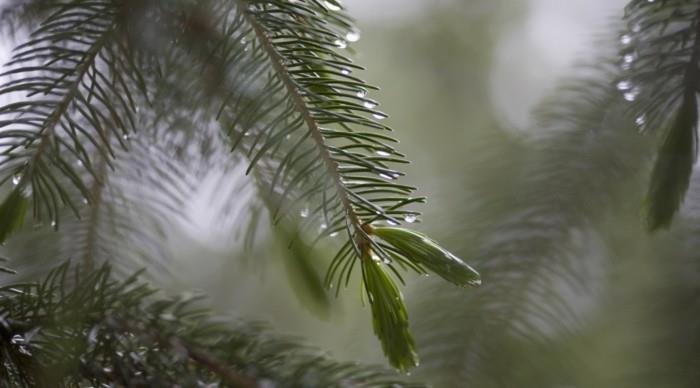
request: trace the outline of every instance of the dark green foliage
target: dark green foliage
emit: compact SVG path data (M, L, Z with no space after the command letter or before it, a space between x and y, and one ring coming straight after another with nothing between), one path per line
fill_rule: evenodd
M22 193L22 189L13 189L0 205L0 243L3 243L8 237L8 236L21 227L25 217L25 213L29 200Z
M697 150L697 103L694 91L685 96L674 121L666 134L658 154L652 171L650 185L646 201L646 208L648 227L652 231L659 228L665 228L669 226L674 215L679 209L689 185Z
M0 356L3 361L3 386L75 386L107 384L118 384L126 386L157 386L217 384L224 386L249 387L273 384L280 387L317 386L345 386L370 387L396 384L400 386L419 386L415 384L405 384L380 368L335 362L317 351L297 345L293 340L273 337L257 324L238 323L215 317L201 306L200 297L162 298L150 287L140 283L136 276L120 282L111 279L109 268L103 267L84 278L65 264L53 271L40 283L16 284L0 288L0 332L4 340L0 346Z
M459 286L473 286L477 287L482 283L479 273L459 258L443 248L426 236L416 232L396 227L375 227L372 233L393 246L397 253L405 257L419 266L424 266L431 270L444 279Z
M316 265L318 258L298 234L291 232L283 225L278 225L277 232L278 230L280 241L288 251L284 260L285 268L289 277L290 284L303 305L308 307L311 312L323 319L328 318L331 308L331 302L329 294L324 286L322 277Z

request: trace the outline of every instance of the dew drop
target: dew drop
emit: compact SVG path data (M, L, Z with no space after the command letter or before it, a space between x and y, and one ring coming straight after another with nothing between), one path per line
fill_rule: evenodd
M54 220L52 221L51 221L50 225L55 228L57 224L58 223Z
M303 218L307 218L309 215L310 211L308 207L304 207L300 212L300 216Z
M363 106L369 109L372 109L376 107L378 105L370 101L365 101L363 104Z
M481 286L482 282L481 279L475 279L477 280L469 281L468 283L469 285L476 286Z
M341 7L337 4L333 2L329 1L324 1L323 3L325 7L326 8L331 11L340 11L341 9Z
M88 203L88 199L84 197L82 199L82 203L87 205Z
M330 237L334 237L338 236L338 232L332 232L330 235Z
M339 39L334 41L335 46L336 46L339 48L343 49L347 47L347 42Z
M630 81L626 80L621 80L623 81L619 81L616 86L618 90L627 90L632 88L632 84Z
M637 33L641 31L642 27L640 23L637 23L633 25L631 29L633 31L631 32Z
M641 114L641 115L635 118L635 124L639 126L639 127L643 127L646 123L646 116L643 114Z
M372 115L376 120L382 120L386 118L387 116L384 114L378 113L376 113Z
M18 334L17 334L12 337L10 342L14 345L23 344L25 343L25 341L24 337Z
M400 224L399 223L392 220L387 220L387 223L392 226L396 226Z
M97 342L99 329L97 326L94 326L90 331L88 335L88 341L93 344Z
M630 44L631 44L633 39L631 35L627 34L623 34L620 39L621 44L626 46Z
M327 229L327 224L325 223L321 223L319 227L319 230L323 230Z
M127 140L129 139L129 135L127 134L125 134L122 136L123 140Z
M407 223L412 223L416 222L417 219L416 215L412 214L409 214L405 216L404 219Z
M396 179L396 177L392 175L382 173L378 175L383 178L388 180L392 180Z
M367 91L363 89L360 89L356 94L357 97L361 98L365 98L367 94Z
M635 87L630 90L626 92L625 92L623 96L625 100L631 102L635 100L640 93L640 89L639 87Z
M345 39L350 42L356 42L360 39L360 35L359 31L351 31L346 34Z
M631 53L627 54L626 53L623 57L623 62L629 64L631 64L635 59L635 55Z
M348 69L344 68L340 70L340 73L344 75L348 75L352 72Z
M21 174L15 174L12 178L12 182L15 186L19 184L21 180L22 176Z
M380 151L376 151L376 154L383 157L387 157L391 155L390 153L385 151L379 150Z

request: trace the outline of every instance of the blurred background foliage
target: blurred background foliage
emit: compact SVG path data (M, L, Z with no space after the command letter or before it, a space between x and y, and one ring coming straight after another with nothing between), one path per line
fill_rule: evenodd
M418 227L482 271L484 285L470 293L430 277L415 277L404 290L421 363L410 377L440 387L695 387L700 379L700 250L700 181L694 179L679 218L670 229L653 234L646 232L639 212L657 139L653 134L640 134L638 123L626 114L626 102L613 83L619 75L619 39L624 1L501 0L385 2L349 0L343 2L358 19L362 38L354 45L359 63L368 68L361 76L383 89L375 94L409 159L406 180L430 198ZM190 288L206 293L216 311L269 322L276 332L297 335L310 344L326 349L338 360L386 363L368 325L369 307L361 305L357 281L331 305L316 295L306 295L296 283L285 240L261 225L249 253L227 236L226 221L211 216L210 186L203 183L189 210L196 222L172 226L166 233L176 262L170 269L175 275L162 285L174 293ZM328 252L311 259L323 270Z

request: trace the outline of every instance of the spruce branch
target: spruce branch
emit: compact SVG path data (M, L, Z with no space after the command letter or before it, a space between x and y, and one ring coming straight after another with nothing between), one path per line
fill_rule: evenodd
M630 31L623 34L621 40L623 46L622 67L627 70L617 85L626 100L633 102L631 109L639 124L646 128L662 128L662 139L653 167L647 195L644 205L648 229L652 231L670 226L673 217L682 204L689 185L693 165L697 157L697 96L700 78L700 2L683 0L654 3L634 0L627 6L625 18L630 26Z
M416 387L421 385L407 383L381 368L334 362L327 357L287 339L273 336L257 324L238 323L214 317L193 297L167 298L158 297L155 290L139 282L137 274L123 281L113 280L108 267L104 266L86 276L77 276L78 282L69 283L71 268L69 264L62 264L39 283L14 284L0 289L0 333L4 340L0 346L3 362L0 370L7 384L15 386L49 385L56 386L77 386L85 384L117 383L131 386L185 384L221 384L234 387L248 387L272 384L279 386L348 386L369 387L390 385Z
M376 225L415 222L418 212L407 208L425 198L412 196L415 188L395 182L403 174L395 166L409 162L392 146L397 141L386 133L391 129L378 121L386 117L366 92L375 88L350 73L362 69L339 51L347 46L346 38L355 33L351 20L335 2L287 1L137 2L75 0L58 4L29 41L18 48L6 76L20 77L5 83L0 94L23 93L30 101L12 103L0 108L3 148L0 164L0 185L14 180L18 184L0 207L0 238L9 235L23 220L21 209L30 193L35 219L48 218L56 230L65 205L80 216L84 197L89 207L83 259L86 270L98 259L117 257L118 241L112 237L98 254L100 207L116 204L105 197L106 182L131 178L116 174L117 142L125 152L137 147L132 131L153 118L171 120L179 109L228 135L232 152L250 161L248 169L258 168L257 178L267 191L275 221L289 219L301 235L318 226L319 237L345 232L348 239L330 264L326 284L348 282L356 262L363 266L384 267L394 275L381 277L388 290L373 289L375 293L395 291L394 277L403 283L402 270L424 271L425 252L443 252L430 258L430 268L442 268L440 260L456 261L430 239L417 238L404 250L399 240L387 241L374 232ZM170 178L179 170L164 158L146 169L162 180L151 180L166 198L124 198L124 210L135 202L157 209L181 210L171 204L181 198L181 180ZM399 346L384 346L391 360L415 360L411 340ZM399 302L371 306L375 316L405 315ZM147 139L158 145L162 125L142 131ZM148 234L139 240L139 249L160 244ZM134 231L118 217L119 239ZM140 167L146 157L125 158L125 164ZM139 37L139 29L148 28L154 37ZM193 149L189 137L183 146L185 155ZM396 365L405 369L411 365L402 361ZM119 182L116 186L129 187L129 183ZM386 326L376 333L388 333Z

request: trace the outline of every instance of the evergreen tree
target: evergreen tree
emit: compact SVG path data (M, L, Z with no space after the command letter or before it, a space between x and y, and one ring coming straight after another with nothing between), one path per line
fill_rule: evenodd
M423 382L446 387L695 387L700 376L697 252L698 181L693 174L697 148L697 104L700 39L700 3L696 0L630 0L617 32L605 38L597 56L567 80L535 112L537 132L527 137L506 136L491 127L454 171L466 171L464 190L489 199L468 207L461 192L448 207L460 224L449 248L474 262L484 275L484 286L474 291L455 286L480 286L478 272L428 237L404 227L419 218L415 188L399 183L400 165L407 162L370 94L374 88L357 77L362 69L347 57L359 33L338 1L172 0L13 0L0 8L0 28L19 42L1 77L0 101L0 241L6 242L0 303L0 386L421 386ZM165 237L171 224L188 222L187 203L209 175L217 176L210 203L238 247L257 256L256 245L279 241L294 290L313 314L327 315L336 295L349 286L359 287L388 363L401 371L416 370L412 378L381 367L334 361L323 353L248 320L220 317L204 295L171 295L158 289L176 275ZM411 289L413 275L430 273L442 278L425 288ZM399 285L408 285L411 313L410 321ZM326 265L325 277L316 266L320 258Z

